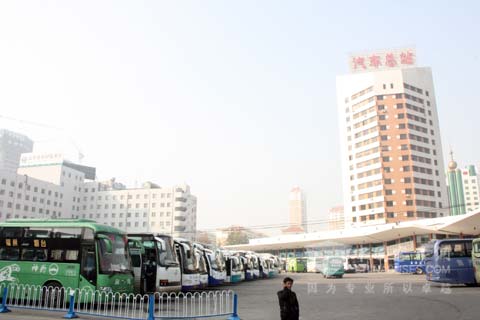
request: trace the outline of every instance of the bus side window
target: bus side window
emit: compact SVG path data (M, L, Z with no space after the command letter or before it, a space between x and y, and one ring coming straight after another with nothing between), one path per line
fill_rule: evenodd
M64 259L64 250L61 250L57 249L55 250L51 250L50 253L50 260L53 261L63 261Z
M466 250L466 254L469 258L471 256L472 252L472 244L471 242L466 242L465 244Z
M455 243L453 246L453 257L465 257L466 255L466 253L464 243Z
M451 244L449 243L441 243L440 246L440 257L447 258L449 258L451 256L452 248Z
M35 254L34 261L46 261L47 259L48 253L47 255L47 250L43 249L38 249Z
M14 261L19 260L19 253L20 253L18 248L6 248L6 253L5 260L9 260Z
M21 260L26 261L33 261L34 259L35 253L33 249L22 249L22 251Z

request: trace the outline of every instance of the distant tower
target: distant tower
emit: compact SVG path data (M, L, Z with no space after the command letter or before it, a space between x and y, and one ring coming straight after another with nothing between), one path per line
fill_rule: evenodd
M465 214L466 212L463 183L462 176L462 171L458 167L456 163L453 158L453 151L450 152L451 160L448 165L447 179L448 183L448 192L450 204L450 209L451 215L456 215Z
M294 186L290 192L289 199L289 217L290 227L298 227L302 228L304 232L307 232L307 220L306 205L306 201L305 196L302 190L298 186Z

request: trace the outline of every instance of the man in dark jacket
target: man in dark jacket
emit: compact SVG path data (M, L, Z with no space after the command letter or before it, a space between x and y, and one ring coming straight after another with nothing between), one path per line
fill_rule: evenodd
M291 289L293 285L293 279L286 277L283 281L284 289L278 292L277 291L277 295L279 300L281 320L299 320L299 306L297 298L295 293Z

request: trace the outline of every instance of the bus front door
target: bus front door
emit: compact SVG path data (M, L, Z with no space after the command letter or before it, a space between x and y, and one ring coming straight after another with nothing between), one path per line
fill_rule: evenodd
M95 249L95 245L90 245L86 246L82 246L81 276L80 281L79 288L85 287L92 286L96 287L97 277L96 256Z
M144 292L156 292L157 274L157 258L155 250L146 250L145 255L145 259L143 263L144 269L144 285L143 283Z

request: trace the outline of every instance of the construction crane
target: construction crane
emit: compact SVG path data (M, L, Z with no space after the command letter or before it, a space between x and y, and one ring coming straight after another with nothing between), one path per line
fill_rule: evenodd
M44 128L52 130L55 130L64 133L67 131L65 129L41 123L25 120L23 120L7 116L1 115L0 114L0 118L3 119L20 123L29 126ZM76 150L78 159L78 163L81 164L84 157L84 154L81 149L71 136L67 135L67 138L69 142ZM40 142L51 141L55 139L52 139L48 140L42 140L36 142Z

